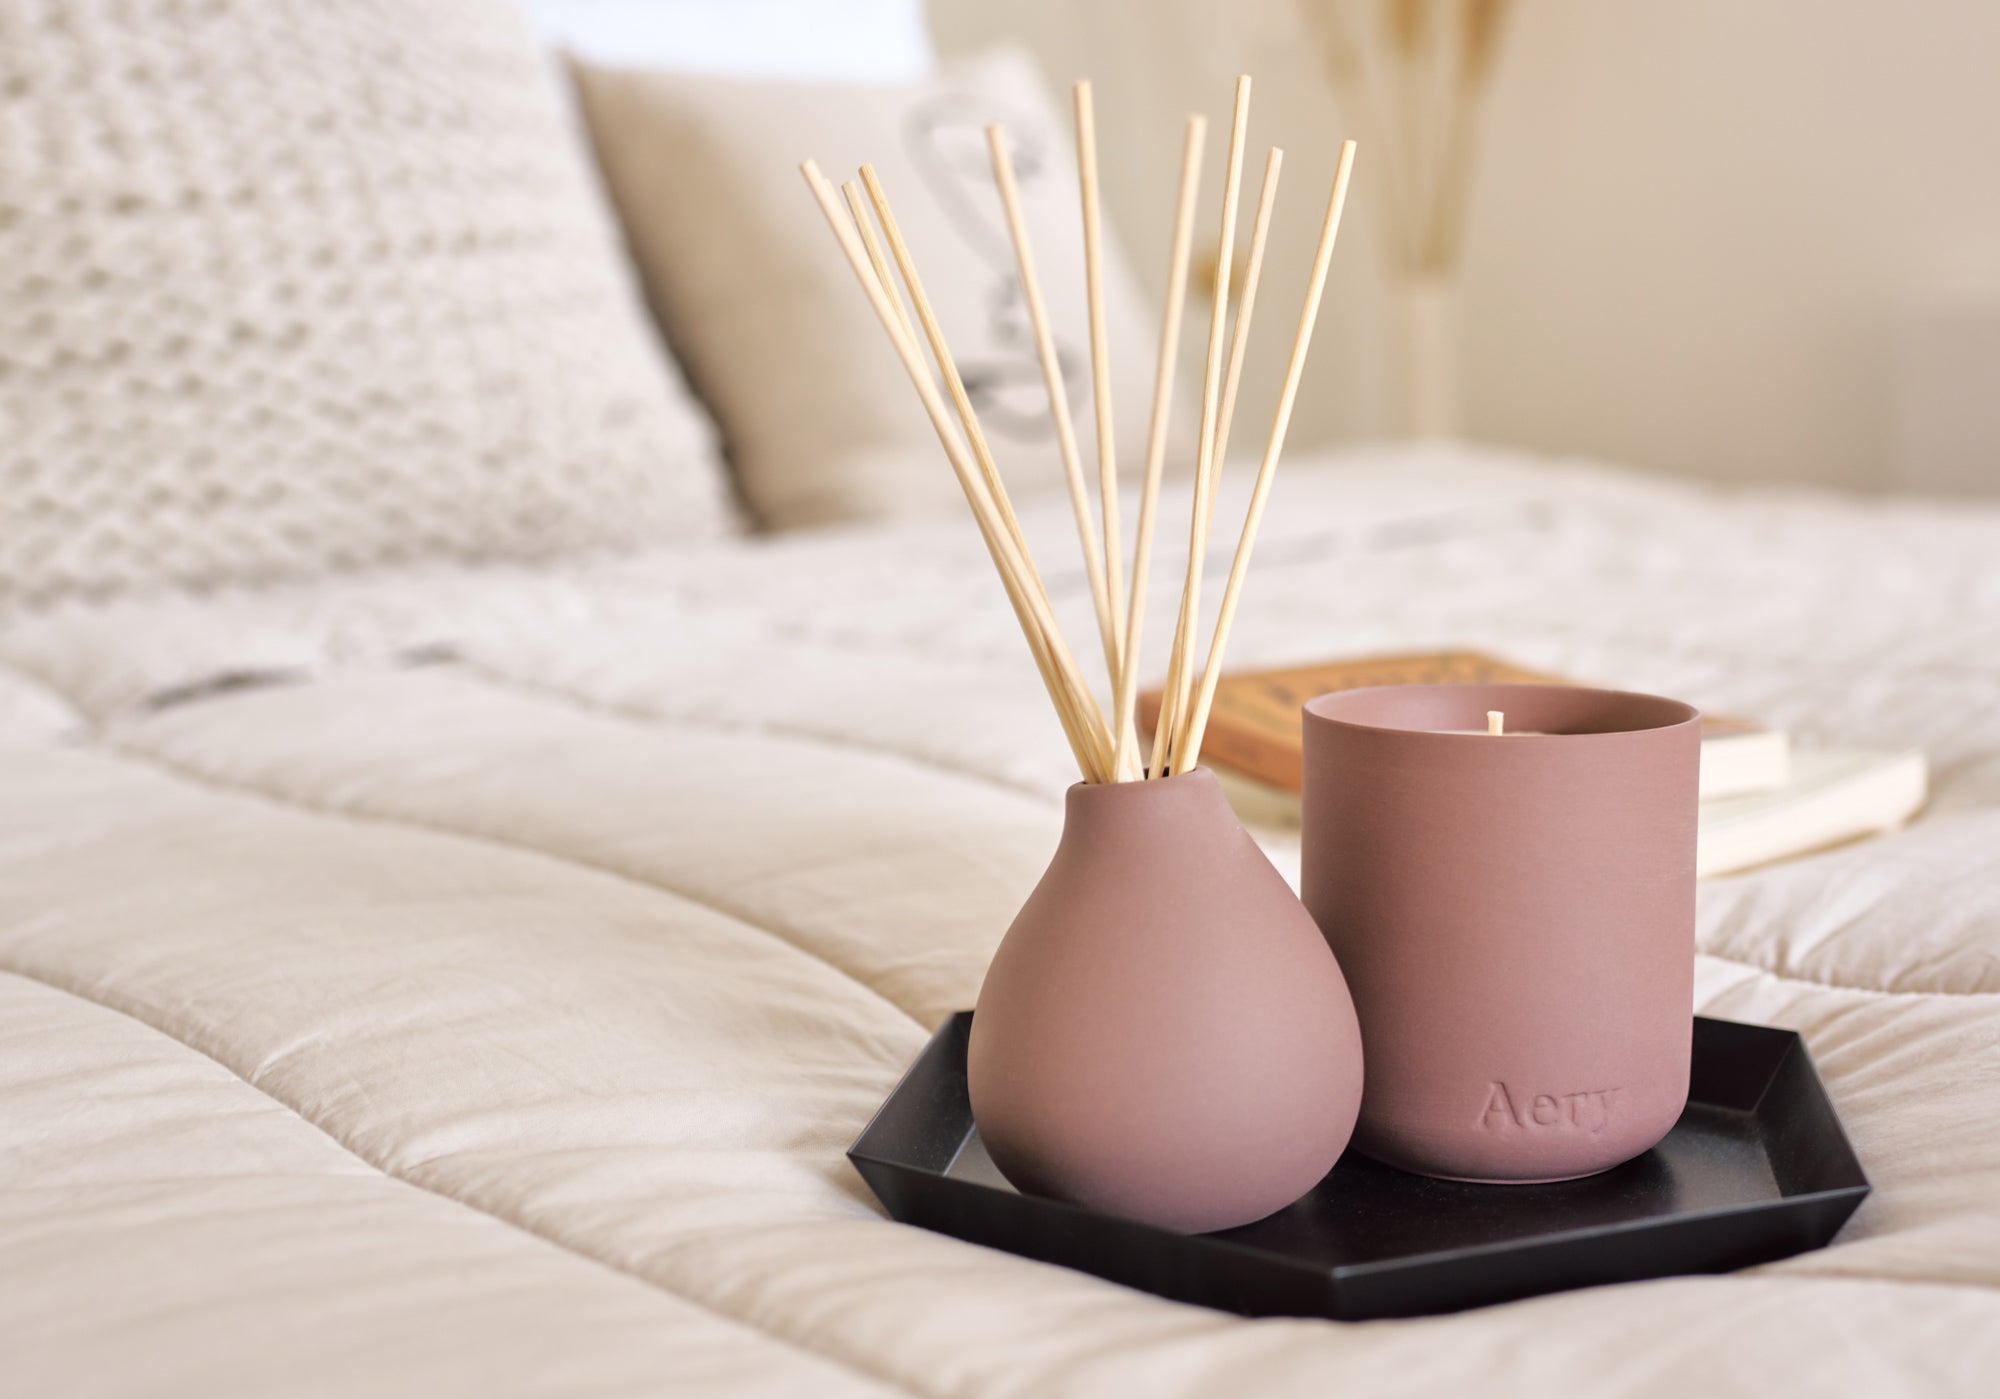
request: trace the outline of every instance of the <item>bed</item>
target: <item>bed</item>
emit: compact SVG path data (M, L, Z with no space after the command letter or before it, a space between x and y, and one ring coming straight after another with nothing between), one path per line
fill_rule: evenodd
M590 138L638 130L624 162L602 159L673 354L663 354L572 122L543 92L549 56L491 0L215 0L203 6L0 4L0 704L0 1394L29 1396L1102 1395L1988 1394L2000 1363L2000 506L1710 489L1597 465L1452 444L1292 454L1279 478L1229 654L1240 667L1453 646L1767 720L1809 743L1924 749L1935 779L1928 810L1901 832L1700 886L1695 1010L1802 1032L1876 1189L1831 1247L1732 1276L1659 1280L1404 1322L1244 1321L889 1222L842 1154L939 1023L974 1002L990 952L1055 847L1072 760L969 519L793 175L795 128L726 163L780 183L663 202L652 120L694 90L644 73L601 87ZM677 35L772 65L840 62L851 79L930 83L928 41L908 0L839 7L681 0ZM1008 462L1056 607L1073 642L1090 634L1092 604L1048 451ZM647 4L552 0L534 8L590 57L661 29ZM722 125L733 142L786 101L817 140L862 104L758 90ZM948 278L980 298L1006 282L969 235ZM1226 475L1210 578L1221 576L1248 482ZM821 324L755 324L763 278ZM786 392L838 382L842 438ZM1183 481L1170 495L1154 579L1176 576ZM706 263L667 238L681 204L702 212ZM1146 630L1163 656L1174 590L1155 586ZM1019 115L1023 63L1004 58L988 75ZM1296 837L1263 831L1272 858L1295 877ZM1074 184L1051 162L1057 214L1070 229ZM893 135L917 88L877 102ZM867 129L846 161L898 148ZM953 257L948 219L923 254Z
M1288 467L1235 643L1241 664L1454 643L1772 719L1809 741L1923 746L1936 772L1929 810L1904 832L1701 887L1696 1009L1802 1031L1877 1189L1831 1248L1728 1277L1665 1279L1402 1323L1244 1322L885 1221L842 1152L940 1020L974 1001L985 959L1054 845L1069 758L966 520L850 527L554 566L418 569L333 581L58 605L0 625L0 1343L13 1394L1117 1394L1986 1393L2000 1358L2000 514L1990 508L1719 491L1494 451L1365 450ZM1055 503L1029 510L1030 537L1059 559L1067 516ZM1088 625L1083 578L1050 569L1072 627Z

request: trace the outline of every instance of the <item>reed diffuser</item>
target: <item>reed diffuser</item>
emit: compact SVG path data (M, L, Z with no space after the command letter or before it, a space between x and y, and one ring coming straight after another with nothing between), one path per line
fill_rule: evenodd
M1205 555L1283 158L1274 147L1266 159L1233 327L1229 270L1237 227L1251 84L1236 83L1204 367L1187 564L1169 657L1164 704L1143 764L1134 715L1146 595L1161 489L1206 121L1191 115L1185 129L1130 579L1124 578L1102 289L1097 147L1091 86L1077 83L1074 98L1096 434L1095 511L1022 211L1007 133L996 124L986 132L997 195L1010 232L1089 583L1112 702L1106 715L1064 638L992 454L881 182L870 165L838 191L809 159L803 175L913 385L964 493L1083 778L1068 794L1064 835L1049 869L1003 938L981 990L967 1054L973 1115L991 1158L1016 1186L1179 1230L1209 1230L1251 1221L1293 1201L1331 1168L1353 1129L1361 1087L1360 1039L1345 981L1319 929L1231 812L1213 775L1197 766L1221 665L1302 376L1351 175L1355 143L1342 145L1270 429L1205 655L1198 646Z

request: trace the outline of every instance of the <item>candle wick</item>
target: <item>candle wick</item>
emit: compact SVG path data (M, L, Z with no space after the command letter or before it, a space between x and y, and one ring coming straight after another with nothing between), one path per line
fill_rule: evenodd
M1504 731L1504 711L1487 711L1487 731L1489 735L1500 736Z

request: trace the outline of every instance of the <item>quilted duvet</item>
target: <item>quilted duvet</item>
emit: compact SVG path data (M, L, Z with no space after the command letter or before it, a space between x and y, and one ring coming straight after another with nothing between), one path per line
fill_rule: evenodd
M1924 747L1935 770L1930 809L1906 831L1701 887L1696 1007L1803 1031L1877 1189L1831 1248L1732 1276L1658 1280L1401 1323L1247 1322L886 1222L842 1153L939 1020L973 1001L987 956L1055 845L1069 757L967 520L837 531L530 572L462 571L64 608L0 623L0 1392L24 1395L907 1395L1988 1394L2000 1372L2000 510L1802 495L1729 495L1591 468L1446 450L1355 455L1283 477L1231 651L1238 665L1453 644L1772 720L1808 742ZM1060 508L1029 521L1074 637L1088 636L1088 600Z

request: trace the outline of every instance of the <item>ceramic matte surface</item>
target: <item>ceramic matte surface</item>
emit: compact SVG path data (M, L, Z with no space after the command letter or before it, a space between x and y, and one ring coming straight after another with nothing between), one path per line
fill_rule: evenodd
M997 950L979 997L967 1053L973 1115L992 1160L1017 1187L1173 1229L1197 1233L1247 1223L1291 1203L1330 1170L1351 1137L1362 1089L1361 1043L1347 984L1312 919L1238 822L1211 772L1200 770L1162 780L1071 787L1058 852Z
M1325 695L1306 704L1303 891L1353 990L1366 1050L1367 1082L1355 1144L1382 1161L1422 1173L1469 1180L1526 1181L1574 1177L1605 1169L1648 1149L1670 1129L1686 1102L1691 1034L1698 715L1677 701L1617 692L1528 685L1444 685L1381 688ZM1504 710L1512 737L1446 730L1484 730L1487 710Z

